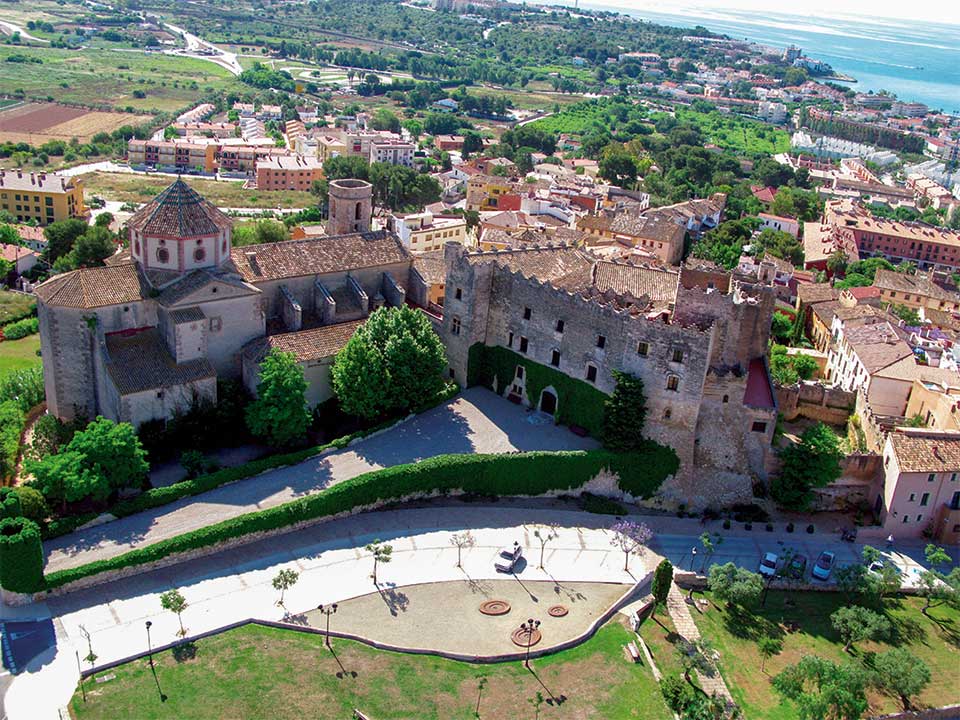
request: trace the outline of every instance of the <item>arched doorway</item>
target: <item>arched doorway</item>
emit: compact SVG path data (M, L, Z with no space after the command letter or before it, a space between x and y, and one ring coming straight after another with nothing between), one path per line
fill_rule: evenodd
M540 411L551 415L555 415L557 407L557 395L550 389L542 391L540 399Z

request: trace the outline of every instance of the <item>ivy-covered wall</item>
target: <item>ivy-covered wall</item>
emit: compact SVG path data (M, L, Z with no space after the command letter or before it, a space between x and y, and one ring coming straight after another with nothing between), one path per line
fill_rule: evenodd
M477 342L470 348L468 370L468 385L482 385L502 394L515 376L515 370L518 365L523 366L527 396L533 404L538 402L543 389L551 386L556 390L558 398L557 420L562 423L578 425L584 428L594 437L599 437L603 426L604 404L608 396L587 382L575 379L555 369L533 361L522 355L501 346L488 346ZM492 386L496 377L497 387Z

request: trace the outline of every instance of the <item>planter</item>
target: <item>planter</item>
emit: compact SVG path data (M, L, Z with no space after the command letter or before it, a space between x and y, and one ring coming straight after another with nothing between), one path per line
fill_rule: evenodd
M773 530L774 529L772 524L768 523L767 523L765 527L766 531L768 532L772 532Z
M786 528L786 532L791 533L795 532L794 531L794 525L792 522L787 524Z
M747 530L752 530L752 523L748 522L744 524L744 529Z
M729 519L725 519L722 525L723 529L728 530L730 529L731 525L731 523Z
M815 531L814 525L812 524L811 524L807 526L806 531L809 534L813 534Z

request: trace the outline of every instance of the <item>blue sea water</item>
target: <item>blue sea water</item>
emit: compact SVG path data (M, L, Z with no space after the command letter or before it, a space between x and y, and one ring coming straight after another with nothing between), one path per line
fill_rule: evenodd
M829 62L835 70L854 77L859 81L851 86L862 92L886 89L904 100L922 102L935 109L960 114L960 25L876 18L823 18L807 15L710 8L671 13L581 0L580 7L624 13L660 24L684 27L702 26L712 31L776 47L799 46L806 55ZM555 4L571 5L558 0Z

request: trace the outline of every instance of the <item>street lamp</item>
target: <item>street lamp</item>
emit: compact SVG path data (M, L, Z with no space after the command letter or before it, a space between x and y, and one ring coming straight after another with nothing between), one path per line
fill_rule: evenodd
M321 614L326 616L326 629L325 634L326 644L328 648L331 648L329 636L330 619L330 615L336 613L338 606L337 602L326 606L322 604L318 605L318 610Z
M151 621L147 620L145 624L147 634L149 662L151 666L153 666L152 647L150 632L152 625Z
M538 620L531 619L526 620L528 621L521 624L520 628L526 635L527 642L526 647L525 667L529 670L529 661L530 649L532 642L533 634L542 623Z

